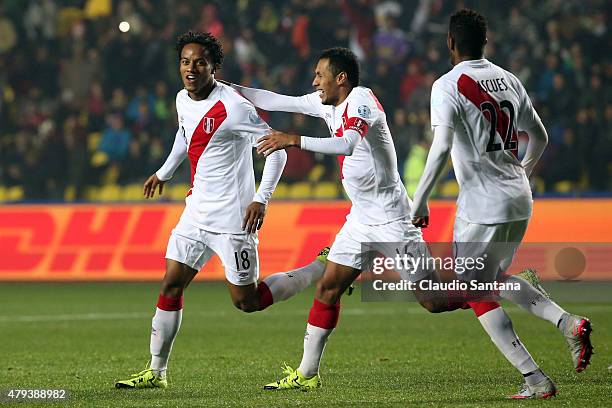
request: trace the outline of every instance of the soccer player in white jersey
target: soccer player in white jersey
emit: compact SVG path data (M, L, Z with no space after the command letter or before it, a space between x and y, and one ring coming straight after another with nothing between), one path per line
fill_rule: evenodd
M325 119L332 137L322 138L292 135L274 131L261 139L257 151L268 156L278 150L293 146L312 151L338 156L343 186L352 204L347 220L337 236L330 250L324 275L317 283L314 302L309 314L302 361L297 369L285 368L286 378L266 385L264 389L312 389L320 386L319 365L328 338L336 326L340 311L340 299L343 293L361 273L368 250L361 247L363 243L423 243L421 231L410 223L410 200L398 173L396 153L383 108L371 90L359 85L359 67L353 52L344 48L333 48L323 52L318 59L313 82L316 92L299 97L281 95L268 91L232 85L259 108L274 111L296 112ZM446 299L422 300L421 295L428 295L416 291L417 299L430 311L447 310L448 304L440 306L437 302L447 303ZM419 270L406 278L415 282L430 277L428 270ZM389 255L391 248L380 246L372 249Z
M517 78L484 58L487 25L484 17L474 11L465 9L451 15L447 43L454 68L433 84L431 95L431 121L434 137L425 168L415 194L412 212L414 226L425 227L429 224L428 198L450 155L460 188L454 231L455 248L483 253L470 253L470 256L481 256L487 251L502 251L498 256L501 261L488 270L493 275L458 274L460 278L470 280L515 282L520 284L521 291L503 290L498 294L557 326L565 336L568 343L576 371L583 371L589 363L592 351L589 335L591 328L589 320L583 317L570 314L551 301L541 287L534 272L529 270L516 276L508 277L504 275L525 233L532 210L532 197L528 179L547 144L547 133L523 86ZM499 350L525 376L525 386L512 398L547 398L556 395L555 385L538 367L513 330L510 319L497 302L485 301L469 302L483 327ZM517 130L527 131L530 139L522 162L517 159Z
M144 196L149 198L162 193L164 183L170 179L182 161L188 157L191 168L192 187L187 196L185 209L169 240L166 255L166 270L152 323L150 346L151 360L148 368L130 378L115 382L116 388L154 388L167 386L166 372L169 356L182 319L183 291L215 252L219 256L224 266L230 294L234 305L245 312L262 310L271 304L289 298L320 278L324 270L326 254L322 254L310 264L296 270L272 275L258 283L259 270L257 230L262 226L268 202L279 180L286 161L286 154L283 150L267 156L259 189L255 191L252 157L252 151L258 139L270 131L269 127L258 115L253 105L231 88L215 81L214 74L221 64L224 55L220 44L211 34L190 32L179 37L177 44L180 74L185 88L177 93L176 104L179 126L172 150L163 166L144 183Z

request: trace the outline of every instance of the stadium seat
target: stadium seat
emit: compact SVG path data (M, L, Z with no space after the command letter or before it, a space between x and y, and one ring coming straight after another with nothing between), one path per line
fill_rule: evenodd
M558 193L567 194L573 191L574 191L574 182L565 180L566 181L561 181L554 184L554 191Z
M84 7L85 17L88 19L95 19L99 17L109 17L112 13L112 0L87 0Z
M532 179L535 187L535 192L539 194L541 194L545 193L545 182L543 178L539 177L536 177Z
M90 162L91 166L95 168L100 167L107 164L108 162L108 157L105 152L96 151L96 152L92 154Z
M457 197L459 193L459 187L456 181L454 180L449 180L445 182L444 182L440 188L439 192L441 197Z
M313 182L318 182L324 174L325 172L325 168L326 167L321 164L316 164L311 170L308 176L308 181Z
M97 199L100 201L107 202L119 201L121 197L121 187L115 184L109 184L102 186L99 190Z
M273 194L273 199L284 199L288 197L289 189L289 188L288 184L283 182L279 182Z
M312 197L312 188L311 183L307 182L299 182L292 184L289 188L288 198L297 199L307 199Z
M71 202L75 200L76 196L76 188L72 185L70 185L65 188L63 197L65 202Z
M12 186L14 187L9 187L6 191L6 201L20 201L24 199L24 190L22 186Z
M175 184L171 186L166 185L166 188L170 187L164 194L166 198L170 200L179 202L184 201L191 187L189 184L181 183L179 184Z
M89 186L85 188L84 197L85 195L85 200L92 201L96 201L98 200L99 192L99 187Z
M6 188L4 186L0 186L0 202L8 201L7 200Z
M93 132L88 135L87 142L88 151L92 153L96 151L102 137L102 133L100 132Z
M333 182L319 182L314 186L313 191L313 197L317 199L335 199L339 197L340 190L338 184Z
M141 201L144 199L143 192L143 188L141 184L133 183L122 187L120 195L120 199L123 201Z

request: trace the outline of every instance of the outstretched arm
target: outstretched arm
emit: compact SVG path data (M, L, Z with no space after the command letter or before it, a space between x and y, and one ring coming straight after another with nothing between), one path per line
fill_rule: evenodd
M234 84L229 85L241 94L258 108L269 111L280 111L298 113L319 117L320 115L320 100L317 94L309 94L297 97L284 95L265 90L246 87Z
M434 126L434 137L432 145L429 151L424 171L419 182L414 196L412 212L412 221L415 226L423 228L427 227L429 222L429 217L428 200L434 187L448 160L452 146L453 136L454 132L452 128L445 126Z
M325 154L350 156L361 139L360 133L354 130L347 129L342 137L322 138L302 136L291 134L287 134L279 131L273 130L268 134L258 140L257 152L266 156L278 150L290 147L298 147L302 149Z

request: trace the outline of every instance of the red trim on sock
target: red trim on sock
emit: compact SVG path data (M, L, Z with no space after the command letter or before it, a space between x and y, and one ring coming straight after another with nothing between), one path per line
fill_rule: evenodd
M314 298L313 306L311 308L308 319L309 324L325 329L332 329L336 327L339 318L340 302L331 305L323 303Z
M475 301L477 302L467 302L469 306L473 309L477 317L479 317L490 311L500 307L500 305L498 302L484 301L479 301L481 302Z
M257 291L259 295L259 310L263 310L272 304L273 304L273 297L271 292L267 284L263 282L260 282L257 287Z
M168 297L160 294L158 298L157 305L158 308L167 311L177 311L183 309L183 295L177 298L173 297Z

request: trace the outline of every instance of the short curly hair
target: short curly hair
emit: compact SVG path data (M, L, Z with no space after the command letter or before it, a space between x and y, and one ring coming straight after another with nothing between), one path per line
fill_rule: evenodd
M336 47L323 50L319 56L319 60L324 59L328 59L329 63L329 66L334 77L338 75L342 72L346 73L348 81L352 87L358 86L360 82L360 71L358 62L356 56L350 49L342 47Z
M454 40L458 49L462 54L473 57L481 57L487 40L487 23L485 17L476 11L468 9L462 9L453 14L450 18L449 29L449 33Z
M180 60L182 51L185 45L193 43L199 44L203 46L211 59L210 63L212 64L214 71L221 68L224 56L222 47L219 41L211 34L207 32L198 32L190 31L179 36L176 43L176 49L178 53L178 57Z

